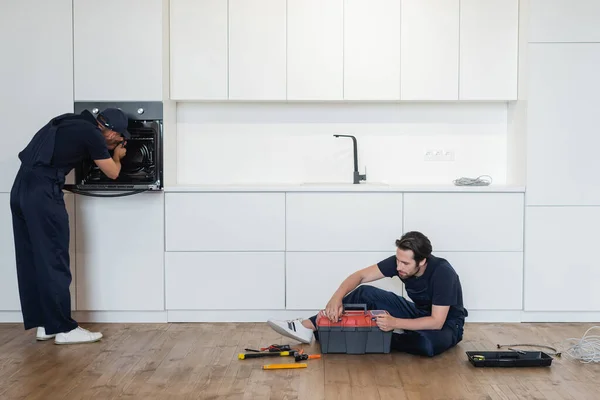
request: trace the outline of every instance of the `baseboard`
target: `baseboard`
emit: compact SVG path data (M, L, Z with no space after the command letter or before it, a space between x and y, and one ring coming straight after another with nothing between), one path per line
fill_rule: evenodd
M533 312L523 311L521 314L521 322L561 322L570 323L583 322L600 323L600 312L580 312L582 311L574 312Z
M469 310L469 315L466 320L466 323L516 323L521 322L521 310Z
M77 321L83 323L167 323L167 311L74 311L71 316Z
M293 319L302 317L307 318L316 314L319 310L170 310L168 313L168 321L171 322L266 322L269 318L280 319Z
M0 311L0 323L23 323L23 319L21 311Z

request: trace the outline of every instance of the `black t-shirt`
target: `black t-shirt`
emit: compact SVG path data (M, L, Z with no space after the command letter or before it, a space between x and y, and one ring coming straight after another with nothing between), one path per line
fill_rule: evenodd
M468 312L463 305L463 299L461 283L458 274L447 260L432 255L428 257L426 270L422 276L418 277L413 276L405 279L400 278L397 272L397 266L396 257L395 255L381 261L377 264L383 275L387 277L391 277L398 276L405 285L405 289L408 295L418 309L424 311L427 315L431 315L432 305L446 306L450 306L446 321L454 321L459 320L464 322L465 317L468 316Z
M98 160L99 159L107 159L111 157L104 138L93 115L88 111L84 111L80 114L81 118L72 119L60 124L56 134L54 151L52 164L57 167L64 168L66 174L84 159Z

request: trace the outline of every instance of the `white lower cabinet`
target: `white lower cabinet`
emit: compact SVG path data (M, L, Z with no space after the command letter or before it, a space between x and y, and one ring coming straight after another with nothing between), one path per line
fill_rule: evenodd
M271 310L285 308L285 254L281 252L167 252L165 256L166 280L166 309L171 310L246 310L250 309Z
M436 256L447 259L460 277L463 295L463 304L469 310L518 310L522 309L523 293L523 253L519 252L433 252Z
M402 215L403 193L287 193L286 198L286 251L390 251L395 252L395 240L402 235Z
M524 195L520 193L407 193L404 197L404 231L418 230L425 234L431 240L434 251L523 251L524 203Z
M17 311L21 309L20 304L16 268L14 238L13 236L12 217L10 207L10 193L0 193L0 311Z
M524 311L600 312L600 294L597 290L600 279L600 269L593 253L598 243L598 228L600 224L600 207L528 207L526 216L525 291Z
M317 310L324 309L333 294L347 277L358 270L374 264L394 254L393 250L388 252L286 252L286 309ZM394 292L399 295L403 295L403 286L401 281L396 278L367 283L370 285Z
M78 196L76 200L76 236L77 300L78 310L113 311L141 311L164 310L164 195L160 193L149 193L115 198L102 198Z
M12 216L10 206L10 193L0 193L0 311L21 311L17 277L14 238L12 220ZM69 220L71 236L69 249L72 278L72 282L70 290L71 298L71 309L76 311L76 295L75 286L76 278L74 236L74 196L70 194L65 194L64 198Z

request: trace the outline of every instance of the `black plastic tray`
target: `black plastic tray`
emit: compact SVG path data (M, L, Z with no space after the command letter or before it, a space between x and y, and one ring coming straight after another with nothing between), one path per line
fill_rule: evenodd
M515 351L467 351L466 354L472 365L476 367L543 367L551 365L553 358L544 352L536 351L523 351L519 352ZM477 356L482 356L484 359L477 359Z

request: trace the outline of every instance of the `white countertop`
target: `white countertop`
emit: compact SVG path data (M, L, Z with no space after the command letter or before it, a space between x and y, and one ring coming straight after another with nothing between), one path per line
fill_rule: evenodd
M498 185L492 184L488 186L457 186L450 184L415 185L366 183L357 184L343 183L308 183L306 184L264 184L246 185L234 184L212 185L177 185L165 187L165 192L452 192L509 193L525 193L525 186L513 185Z

